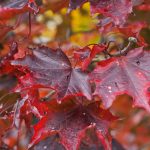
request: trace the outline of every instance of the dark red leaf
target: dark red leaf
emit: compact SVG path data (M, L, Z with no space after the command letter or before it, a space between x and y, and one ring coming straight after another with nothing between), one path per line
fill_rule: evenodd
M138 10L143 11L149 11L150 9L150 1L148 0L140 0L144 3L140 5L137 7Z
M95 1L93 0L89 0L91 4L91 9L92 13L98 13L102 14L106 17L110 17L112 22L116 25L119 25L125 23L126 18L128 14L132 12L132 2L129 0L104 0L106 1L100 0Z
M24 71L25 68L28 68L32 74L34 82L33 81L34 86L38 84L44 87L52 88L57 90L58 98L58 100L60 100L67 96L74 95L83 95L87 97L89 99L91 99L91 90L88 77L86 73L81 71L80 69L76 69L72 68L71 64L68 58L65 54L61 49L57 49L55 50L45 47L39 47L32 50L32 54L27 55L25 58L12 61L11 64L16 66L20 66L23 68L20 70Z
M108 128L110 121L116 119L108 112L110 111L105 111L101 109L100 110L99 103L95 103L88 105L90 106L85 106L77 105L70 101L67 101L67 103L62 103L61 105L57 104L56 103L55 101L51 101L49 105L50 109L48 114L39 121L34 127L34 134L32 138L32 142L31 142L30 146L37 144L40 140L45 138L45 137L53 135L57 133L60 137L60 141L64 146L70 150L73 150L77 148L75 147L79 147L79 143L80 145L82 139L87 141L87 135L89 131L93 136L93 131L95 131L97 136L97 138L104 147L109 147L109 144L105 141L107 141ZM99 143L98 140L95 144L94 142L95 145ZM103 138L105 137L106 139Z
M12 18L12 17L21 13L23 13L30 10L33 11L35 12L33 13L37 13L38 12L38 8L35 2L33 1L35 0L7 0L0 2L0 20L3 20Z
M22 118L26 121L26 125L27 123L29 127L30 126L31 120L33 118L29 117L32 113L33 114L39 119L41 119L44 114L46 110L46 109L45 105L41 105L39 101L39 94L37 88L39 87L34 87L32 86L33 82L31 77L30 74L28 74L25 76L20 77L18 81L18 85L13 89L13 92L20 92L21 98L16 105L14 120L15 125L17 126L18 123L16 122ZM40 110L40 107L42 107L42 111L38 111ZM37 107L38 105L38 109Z
M123 27L117 28L119 31L120 32L124 34L125 36L130 37L136 37L138 41L137 45L138 44L140 46L146 46L146 44L144 38L140 35L140 31L144 28L147 28L147 24L144 22L137 22L133 23L127 26Z
M74 58L82 61L86 59L90 54L91 48L87 46L85 47L84 47L73 52L74 54Z
M37 2L37 3L35 2L40 0L28 0L28 8L29 8L35 13L33 14L37 14L39 12L39 8L38 8L37 4L41 4L41 2Z
M138 8L139 10L144 11L150 11L150 4L142 4L144 5L140 5Z
M29 149L30 150L44 150L42 149L47 150L66 150L62 144L60 144L59 139L59 135L57 134L46 138L42 140L36 145Z
M148 88L150 85L150 55L149 51L143 51L143 50L142 46L141 48L137 48L129 52L127 56L123 56L118 58L110 59L110 63L104 67L100 66L99 66L93 71L90 78L96 81L96 89L94 94L99 95L102 99L103 103L106 108L110 107L115 99L116 95L120 95L121 94L126 93L132 96L134 102L134 106L137 106L145 108L146 110L150 112L149 99L150 101L148 94Z
M87 46L84 47L78 50L74 51L74 58L81 62L82 70L86 70L94 57L99 53L103 52L106 48L107 50L107 45L101 44L95 44L95 46L94 44L92 48L91 48Z
M96 132L96 127L91 125L90 126L86 128L86 129L81 132L82 134L80 138L81 138L81 140L79 144L77 149L80 150L99 150L97 149L101 150L105 150L110 149L106 146L108 145L104 142L107 142L105 141L103 136L98 132Z
M1 75L8 73L9 73L13 70L13 66L10 65L10 60L14 59L14 55L18 52L18 46L16 42L13 42L10 47L10 50L8 54L1 58L0 63L0 75L3 74Z
M90 55L83 61L82 68L84 70L86 70L88 66L91 62L94 57L99 53L103 52L106 48L108 46L104 45L94 45L92 48Z

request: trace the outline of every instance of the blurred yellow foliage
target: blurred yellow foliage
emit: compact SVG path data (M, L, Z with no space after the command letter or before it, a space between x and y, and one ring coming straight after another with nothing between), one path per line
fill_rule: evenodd
M83 9L78 9L74 11L72 11L71 16L72 17L71 22L72 30L73 32L86 31L90 30L90 29L95 27L95 25L92 20L90 14L90 7L89 3L85 3L82 8Z

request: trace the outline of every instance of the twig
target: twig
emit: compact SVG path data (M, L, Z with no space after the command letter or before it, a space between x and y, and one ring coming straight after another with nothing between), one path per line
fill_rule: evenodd
M41 101L45 101L49 100L51 96L55 94L55 90L53 90L49 92L45 97L41 98Z
M133 37L129 37L128 39L129 43L128 44L125 48L120 51L118 51L114 54L111 54L107 51L104 52L111 57L116 57L120 56L125 55L130 51L131 46L135 43L137 43L137 39Z
M31 35L31 13L29 11L29 28L28 39Z

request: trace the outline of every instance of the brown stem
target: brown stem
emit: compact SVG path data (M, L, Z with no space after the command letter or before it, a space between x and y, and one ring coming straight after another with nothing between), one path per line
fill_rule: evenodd
M51 90L45 97L41 98L41 101L45 101L49 100L51 96L55 94L55 91L53 90Z
M111 57L116 57L120 56L125 55L130 51L131 46L135 43L137 43L137 39L133 37L129 37L128 39L129 43L128 44L125 48L120 51L118 51L114 54L110 54L107 50L106 52L108 56L109 55Z
M29 11L29 28L28 39L30 37L31 33L31 13Z

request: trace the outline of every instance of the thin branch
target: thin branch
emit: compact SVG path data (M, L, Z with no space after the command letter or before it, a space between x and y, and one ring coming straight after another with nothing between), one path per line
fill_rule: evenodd
M55 90L51 90L45 97L41 98L41 101L46 101L50 99L52 95L56 94L55 93Z
M31 13L29 11L29 28L28 39L31 35Z
M120 51L118 51L114 54L111 54L107 51L104 52L111 57L116 57L120 56L125 55L130 51L131 46L135 43L137 43L137 39L133 37L129 37L128 39L129 43L128 44L125 48Z

